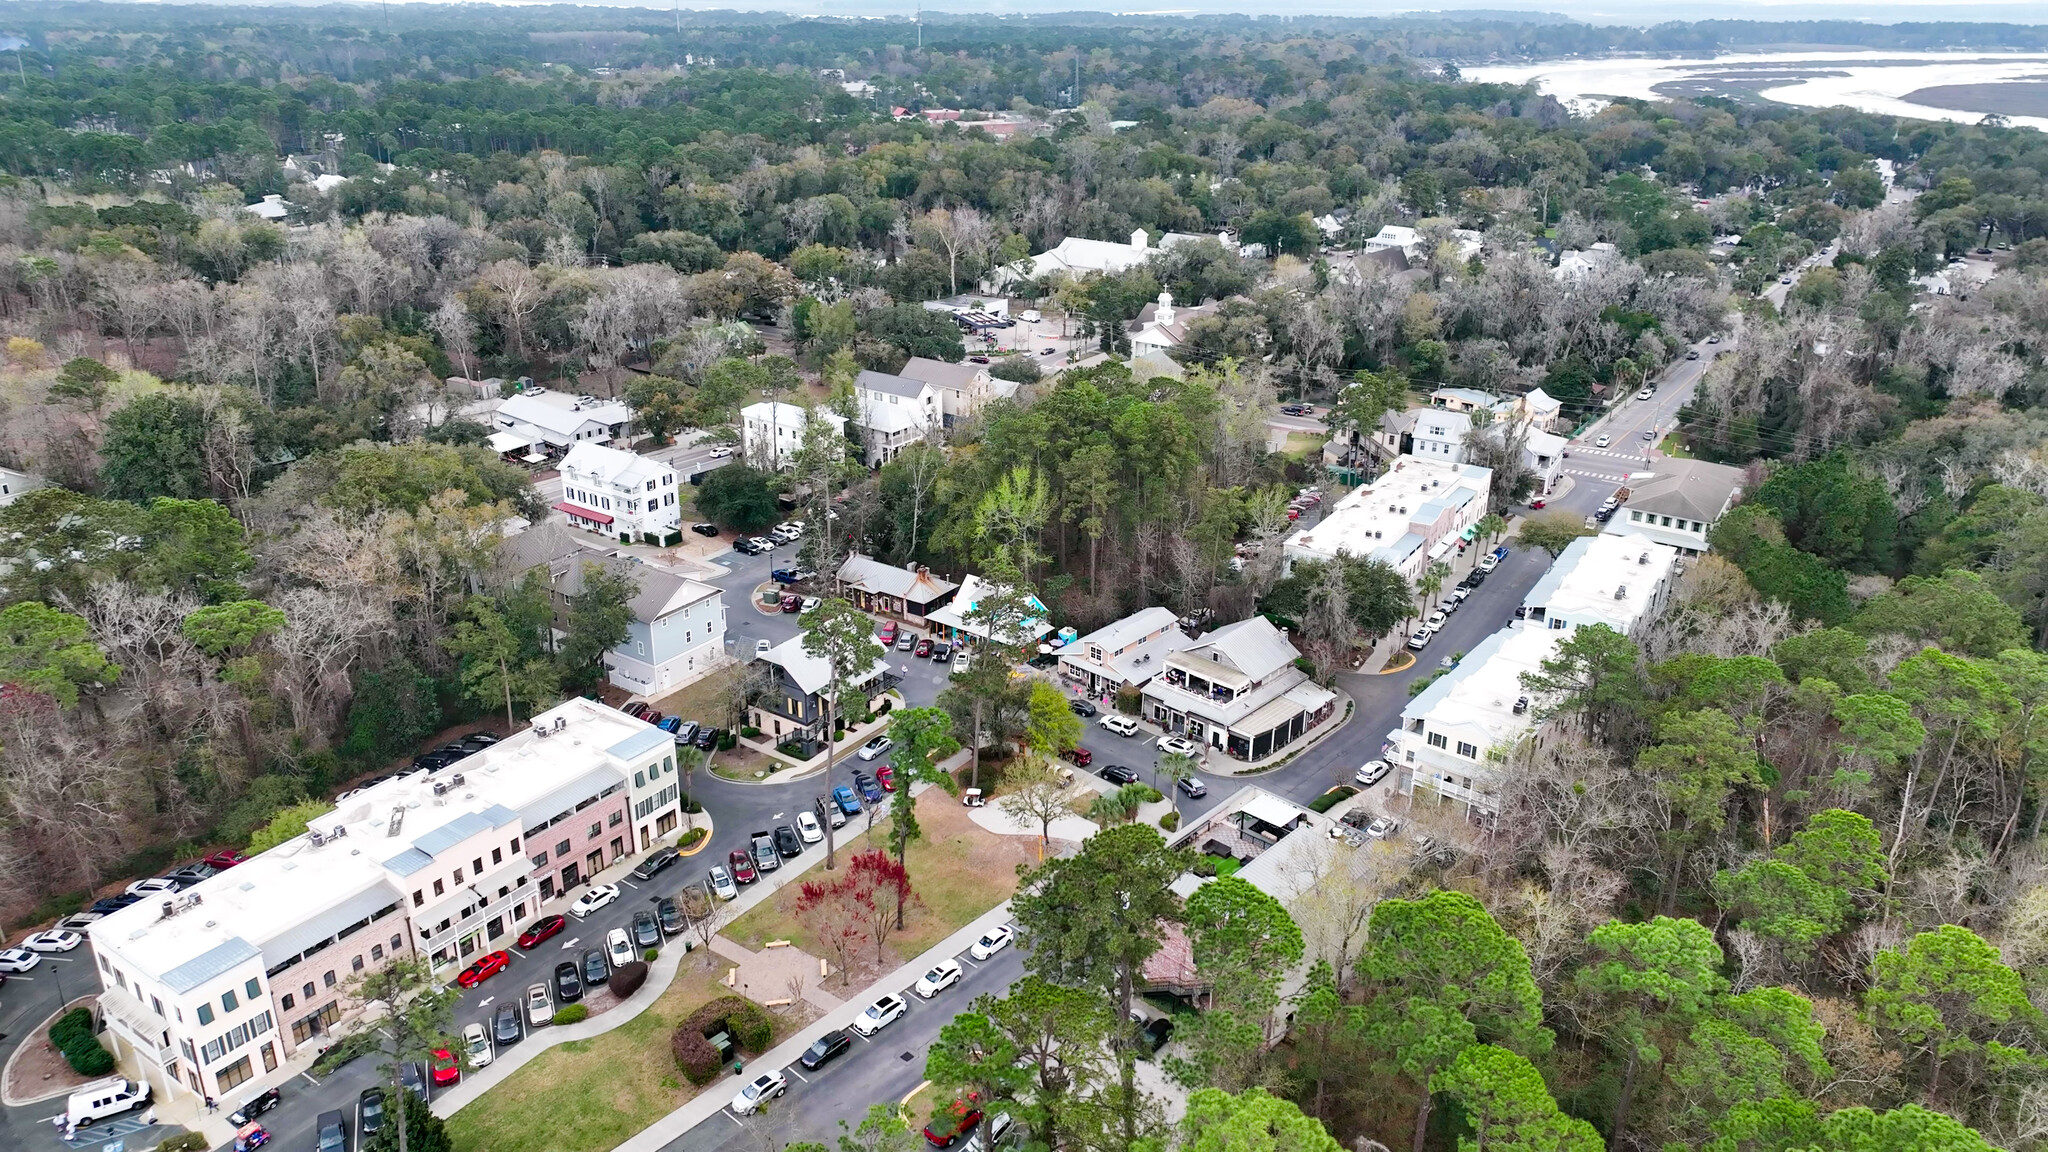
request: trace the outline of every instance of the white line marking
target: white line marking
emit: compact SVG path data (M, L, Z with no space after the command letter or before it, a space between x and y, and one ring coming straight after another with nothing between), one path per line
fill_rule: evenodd
M307 1072L302 1072L300 1076L316 1087L320 1086L320 1082L312 1077Z
M791 1067L785 1070L795 1076L800 1080L809 1084L808 1078L803 1076L795 1067Z
M725 1115L738 1127L745 1131L745 1124L727 1109L720 1109L720 1114Z

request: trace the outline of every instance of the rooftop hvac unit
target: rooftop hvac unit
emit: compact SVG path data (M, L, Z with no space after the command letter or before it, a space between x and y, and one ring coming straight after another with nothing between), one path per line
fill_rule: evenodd
M1626 584L1618 587L1614 595L1615 600L1624 600L1627 596L1627 589Z
M1646 551L1639 556L1638 564L1646 567L1650 562L1650 557Z
M310 844L314 847L319 847L325 844L326 838L322 831L317 828L309 828L309 838Z
M165 899L161 904L161 914L163 918L169 918L176 914L176 906L173 900Z
M449 786L448 781L437 781L433 781L433 792L436 797L440 797L445 796Z
M462 786L465 782L465 776L461 773L454 773L450 778L450 782L452 786Z
M554 731L559 732L565 729L566 725L566 717L559 716L555 719L552 727Z
M387 828L387 836L394 837L399 833L404 819L405 811L404 806L394 806L390 815Z

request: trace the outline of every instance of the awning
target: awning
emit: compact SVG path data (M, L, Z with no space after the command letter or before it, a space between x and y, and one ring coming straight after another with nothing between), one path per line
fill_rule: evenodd
M487 442L492 451L502 454L530 447L532 443L531 439L510 431L501 431L490 435Z
M1474 539L1476 535L1476 525L1467 528L1461 532L1459 538L1468 542Z
M1439 560L1448 553L1452 547L1454 542L1447 539L1439 542L1431 548L1427 557L1432 560Z
M583 518L601 524L611 524L614 518L609 514L586 508L567 501L561 501L552 506L554 510L562 511L572 516Z
M540 463L545 461L549 458L545 454L537 452L527 453L522 459L526 463Z

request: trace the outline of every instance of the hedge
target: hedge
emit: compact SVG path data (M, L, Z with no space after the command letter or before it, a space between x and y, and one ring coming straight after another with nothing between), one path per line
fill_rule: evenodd
M588 1018L589 1010L586 1005L578 1003L565 1006L555 1012L552 1022L557 1025L564 1025L578 1023Z
M1176 811L1169 810L1161 815L1158 822L1161 828L1169 832L1177 831L1180 821L1180 814Z
M755 1054L764 1053L772 1042L773 1024L765 1011L752 1001L740 996L725 996L706 1003L678 1026L671 1037L671 1049L679 1069L692 1083L701 1085L715 1078L724 1066L719 1050L709 1040L709 1033L720 1031L727 1032L739 1047Z
M1312 800L1308 805L1308 809L1319 814L1325 813L1338 804L1356 794L1357 789L1350 786L1339 786Z
M687 850L694 847L708 836L709 830L700 827L690 829L679 841L677 846L679 850Z
M209 1152L211 1146L204 1134L193 1132L183 1132L156 1145L156 1152Z
M616 997L621 1000L627 999L643 985L648 975L647 964L637 961L632 961L617 967L607 981L608 990Z
M112 1071L115 1066L115 1058L97 1039L93 1031L93 1018L90 1010L79 1008L66 1013L53 1022L48 1031L50 1042L61 1052L72 1069L81 1075L98 1077Z

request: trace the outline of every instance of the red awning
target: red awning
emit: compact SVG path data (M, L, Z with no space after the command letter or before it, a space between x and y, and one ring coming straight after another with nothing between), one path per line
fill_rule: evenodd
M567 501L557 502L552 507L556 510L601 524L611 525L614 518L609 514L583 507Z

